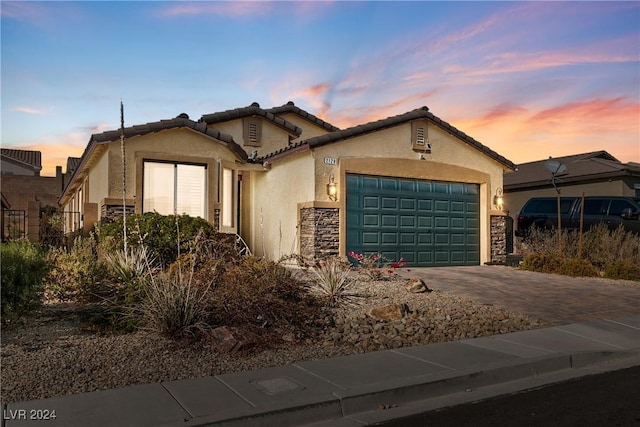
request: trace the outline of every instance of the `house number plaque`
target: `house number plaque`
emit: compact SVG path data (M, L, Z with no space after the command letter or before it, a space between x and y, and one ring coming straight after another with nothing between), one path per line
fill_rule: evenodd
M337 159L335 158L329 157L325 157L324 159L324 163L328 165L337 165Z

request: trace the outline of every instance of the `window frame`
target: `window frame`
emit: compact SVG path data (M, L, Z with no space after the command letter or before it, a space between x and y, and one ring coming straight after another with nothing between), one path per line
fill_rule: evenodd
M145 168L146 164L166 164L173 165L173 198L172 202L173 208L173 212L167 215L182 215L182 212L177 212L178 202L177 194L178 190L178 165L195 166L204 168L204 175L202 193L203 197L202 204L202 214L201 218L208 220L209 216L209 176L210 166L207 162L186 161L179 159L168 159L146 158L142 158L141 161L139 194L141 194L139 212L146 213L145 200Z

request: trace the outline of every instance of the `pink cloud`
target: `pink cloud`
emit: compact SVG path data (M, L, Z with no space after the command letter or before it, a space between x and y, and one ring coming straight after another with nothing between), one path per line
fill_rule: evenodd
M620 131L637 132L640 115L640 103L619 97L620 98L606 99L599 98L590 100L573 102L543 110L532 116L529 121L531 125L544 128L559 128L560 132L575 134L588 134L598 131L602 132L611 131Z
M10 110L12 111L19 112L27 114L36 115L40 115L45 113L43 111L32 107L22 106L17 106L15 107L11 107Z
M264 14L272 10L273 3L269 2L241 1L217 1L213 2L191 2L179 3L161 10L159 15L167 17L186 16L190 16L208 14L227 16L239 17Z
M623 162L640 162L640 140L638 134L638 122L640 115L640 104L625 98L599 99L578 101L540 110L531 110L515 105L499 105L494 107L485 114L463 118L443 118L463 131L514 162L519 163L542 159L551 156L556 157L592 151L606 150Z
M343 108L329 114L328 121L337 126L343 128L362 124L386 118L394 115L401 114L428 104L428 99L438 93L437 89L426 91L399 98L386 104L354 108Z

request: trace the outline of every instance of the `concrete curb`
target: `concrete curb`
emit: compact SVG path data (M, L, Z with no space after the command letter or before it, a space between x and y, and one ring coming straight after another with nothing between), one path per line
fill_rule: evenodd
M492 393L472 391L483 389L489 390L498 384L509 384L516 387L511 392L519 391L557 381L581 376L587 374L586 368L608 365L615 367L640 365L640 349L633 351L598 351L548 356L520 362L500 362L479 370L469 369L445 375L417 377L409 384L387 384L376 387L366 387L346 392L335 392L336 399L321 405L303 406L276 411L268 411L234 419L221 420L217 417L203 417L179 424L167 424L162 427L177 426L194 427L217 426L223 427L276 425L281 426L298 426L302 425L319 426L361 426L422 412L425 408L436 409L447 406L446 402L454 401L458 404L493 397ZM412 407L420 402L419 408ZM433 404L440 401L442 406ZM467 397L464 402L460 397ZM503 392L505 388L497 388Z

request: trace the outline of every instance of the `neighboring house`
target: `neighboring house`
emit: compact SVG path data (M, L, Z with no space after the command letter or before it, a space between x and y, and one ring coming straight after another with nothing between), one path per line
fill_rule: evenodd
M36 151L1 148L2 166L0 177L2 188L2 194L11 208L3 209L2 233L4 237L16 238L25 236L36 243L40 238L40 219L41 211L46 208L54 210L59 209L58 200L63 188L63 176L61 167L56 167L56 177L39 176L42 168L41 159L41 152Z
M8 175L39 176L42 169L41 156L41 152L39 151L12 149L3 148L0 150L1 164L1 175Z
M255 254L273 259L296 253L308 259L318 259L351 251L382 254L393 261L404 257L412 266L471 265L504 260L504 213L494 197L502 191L503 173L514 169L514 164L431 113L424 107L396 116L341 130L290 103L265 110L255 103L247 107L204 115L196 123L183 114L173 119L125 128L126 210L130 212L184 213L205 218L221 231L241 235ZM60 200L66 211L79 210L83 215L83 228L88 229L97 221L123 214L123 183L120 130L91 135L89 143Z
M567 168L556 177L556 186L560 192L561 196L575 196L580 197L584 192L584 196L623 196L640 197L640 163L623 163L605 151L598 151L555 158L553 160L561 163ZM558 194L552 183L552 172L544 166L549 159L545 159L518 165L516 172L505 174L504 179L504 207L516 225L518 214L526 202L533 197L553 197Z

